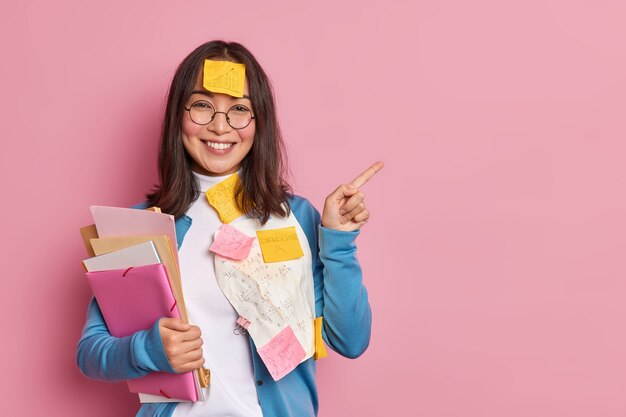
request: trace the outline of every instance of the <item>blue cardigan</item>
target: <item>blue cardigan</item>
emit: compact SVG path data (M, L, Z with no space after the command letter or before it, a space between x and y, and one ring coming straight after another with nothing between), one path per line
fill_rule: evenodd
M362 272L356 257L356 247L355 240L359 232L344 232L325 228L320 225L320 214L306 199L293 195L289 201L291 209L306 234L312 254L316 316L324 316L323 339L330 348L347 358L355 358L362 354L369 344L371 327L371 312L366 289L362 283ZM110 335L96 300L92 299L88 309L86 322L77 349L77 362L81 371L88 377L110 381L118 381L141 377L152 371L174 372L165 355L158 328L158 320L151 328L123 338L116 338ZM295 417L316 416L318 411L318 398L315 379L316 365L313 358L306 360L286 376L278 381L273 380L258 354L250 337L252 360L259 401L264 417ZM171 417L177 403L146 403L141 406L137 417ZM191 225L192 219L185 215L176 221L178 247L182 245L184 237ZM146 208L145 204L136 207Z

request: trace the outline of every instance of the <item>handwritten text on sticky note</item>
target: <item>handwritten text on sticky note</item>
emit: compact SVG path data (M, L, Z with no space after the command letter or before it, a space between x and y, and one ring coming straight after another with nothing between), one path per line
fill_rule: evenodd
M278 262L299 258L303 256L303 252L301 247L295 227L293 226L284 228L265 230L256 231L265 263Z
M209 204L217 211L221 221L224 223L229 223L235 219L243 215L236 202L235 194L239 181L239 177L237 173L235 173L223 181L210 188L206 193Z
M273 379L277 381L286 375L291 371L296 368L305 356L305 352L295 335L291 327L289 325L268 342L257 350Z
M204 64L203 81L203 87L207 90L217 93L221 93L230 95L234 97L243 97L245 77L245 65L228 61L221 61L205 60Z
M224 257L235 260L242 260L247 258L255 237L251 237L228 224L223 224L219 230L217 236L211 245L209 249L215 253Z

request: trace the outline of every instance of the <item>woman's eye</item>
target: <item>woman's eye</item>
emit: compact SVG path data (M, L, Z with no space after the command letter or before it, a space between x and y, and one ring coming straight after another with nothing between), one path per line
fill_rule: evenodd
M234 106L230 109L234 111L244 113L242 112L247 112L251 111L246 107L241 105L235 106Z
M210 103L206 102L196 102L192 104L192 107L199 110L206 110L213 109L213 108Z

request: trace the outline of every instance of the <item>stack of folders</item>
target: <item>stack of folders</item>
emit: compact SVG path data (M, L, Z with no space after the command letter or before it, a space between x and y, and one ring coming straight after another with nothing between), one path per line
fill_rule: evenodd
M112 336L123 337L151 328L157 319L164 317L176 317L188 322L183 296L178 263L174 218L157 210L140 210L112 207L94 206L90 208L96 224L80 229L86 248L91 257L83 261L87 278ZM139 394L140 402L204 401L204 393L202 388L208 386L209 372L205 368L181 374L162 372L153 372L141 378L126 381L130 391Z

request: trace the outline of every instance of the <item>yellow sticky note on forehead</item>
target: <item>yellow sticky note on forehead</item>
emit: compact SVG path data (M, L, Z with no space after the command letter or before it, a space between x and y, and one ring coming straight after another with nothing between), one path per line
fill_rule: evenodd
M204 60L203 86L206 90L218 93L228 94L234 97L243 97L245 76L245 65L228 61L220 61Z
M240 180L238 174L236 173L211 188L205 193L210 205L217 211L221 221L224 223L229 223L244 214L240 210L236 202L235 193Z
M256 232L263 257L266 263L286 261L304 256L295 227L290 227L267 230L260 230Z

